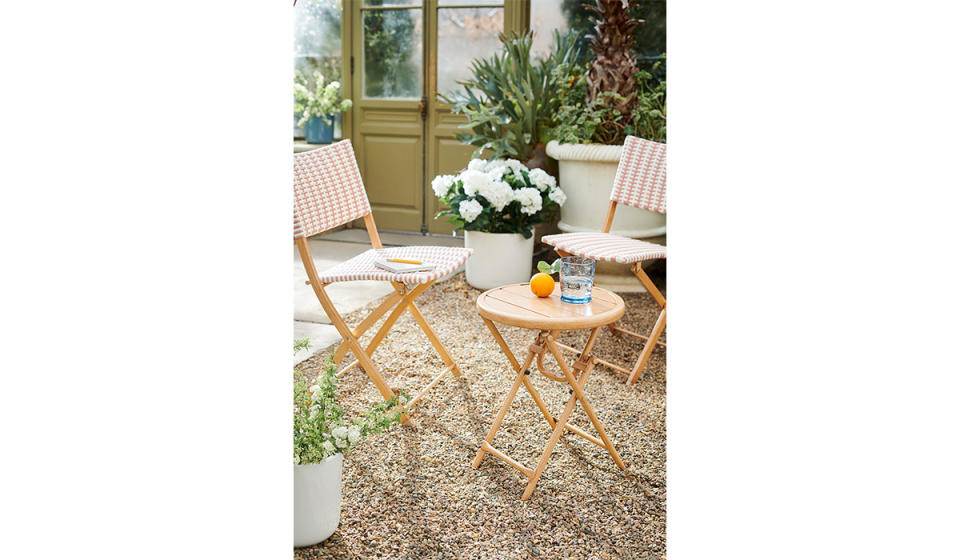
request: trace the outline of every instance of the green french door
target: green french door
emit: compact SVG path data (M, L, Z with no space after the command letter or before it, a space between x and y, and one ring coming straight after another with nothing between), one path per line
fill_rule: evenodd
M455 81L468 77L472 58L487 56L498 48L497 34L526 28L526 3L518 0L354 0L344 2L344 28L349 55L345 60L351 76L350 90L354 105L345 131L352 139L377 225L380 229L417 232L450 233L453 229L445 221L432 218L441 209L430 188L430 181L438 174L455 172L466 166L473 149L460 144L453 136L464 119L459 115L452 115L449 107L437 101L436 94L456 87Z

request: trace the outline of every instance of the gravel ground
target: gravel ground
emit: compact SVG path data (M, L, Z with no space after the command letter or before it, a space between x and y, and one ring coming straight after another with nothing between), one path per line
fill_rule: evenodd
M520 500L527 478L489 453L478 470L471 467L472 460L514 378L509 364L474 309L479 291L467 285L462 274L432 288L417 300L420 308L463 371L462 378L445 378L414 411L411 426L399 426L366 440L344 458L341 526L324 544L294 550L294 558L461 558L468 559L543 558L665 558L666 526L665 351L659 347L654 351L643 376L636 384L628 386L623 375L598 364L584 389L628 468L620 471L605 450L569 432L559 441L530 500ZM444 367L411 316L405 312L373 357L391 384L413 395ZM493 444L532 469L550 436L550 428L522 386ZM349 413L357 413L381 396L358 367L340 379L341 403ZM637 332L649 332L659 309L647 294L622 294L628 309L620 325ZM596 355L623 364L632 364L642 346L636 339L615 337L604 331L595 348ZM531 367L531 378L550 408L558 417L569 395L565 386L542 377ZM515 355L521 360L535 332L498 325ZM324 352L301 364L302 371L314 377L331 352ZM560 341L582 348L588 332L564 332ZM570 422L595 433L579 405ZM348 324L356 324L375 304L347 316Z

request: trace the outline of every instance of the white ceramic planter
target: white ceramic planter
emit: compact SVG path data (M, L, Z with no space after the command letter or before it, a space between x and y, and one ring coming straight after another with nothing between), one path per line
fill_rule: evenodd
M525 239L522 234L490 233L471 231L465 231L465 247L474 249L474 252L466 264L466 278L468 283L475 288L486 290L512 283L528 282L532 274L532 262L534 238Z
M606 215L622 146L561 144L552 140L546 147L547 154L559 162L559 185L567 195L567 200L561 211L561 218L557 228L566 233L573 232L599 231ZM648 238L666 235L666 215L618 204L610 233L633 238Z
M294 466L294 546L299 547L312 545L323 541L333 534L339 525L342 485L342 454L337 454L321 462Z

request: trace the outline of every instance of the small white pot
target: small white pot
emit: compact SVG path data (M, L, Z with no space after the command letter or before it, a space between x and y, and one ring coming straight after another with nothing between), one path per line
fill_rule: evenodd
M534 238L525 239L522 234L490 233L465 231L465 247L474 249L474 252L466 264L466 280L472 286L482 290L486 290L509 284L528 282L531 276Z
M336 454L319 463L294 465L294 546L299 547L312 545L324 541L334 533L339 524L342 488L342 454Z
M559 185L568 197L561 211L561 218L557 228L566 233L575 232L600 231L607 212L611 193L621 153L622 146L562 144L552 141L547 144L546 153L559 161ZM640 239L663 236L666 232L666 215L618 204L610 233Z

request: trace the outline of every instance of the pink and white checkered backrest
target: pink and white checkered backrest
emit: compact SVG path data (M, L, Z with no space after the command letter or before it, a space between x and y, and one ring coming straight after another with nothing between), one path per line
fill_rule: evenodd
M349 222L370 213L371 209L365 191L350 140L346 139L334 144L294 155L294 239L308 237Z
M611 195L611 200L631 206L666 214L666 144L655 142L632 136L628 136L625 140Z

